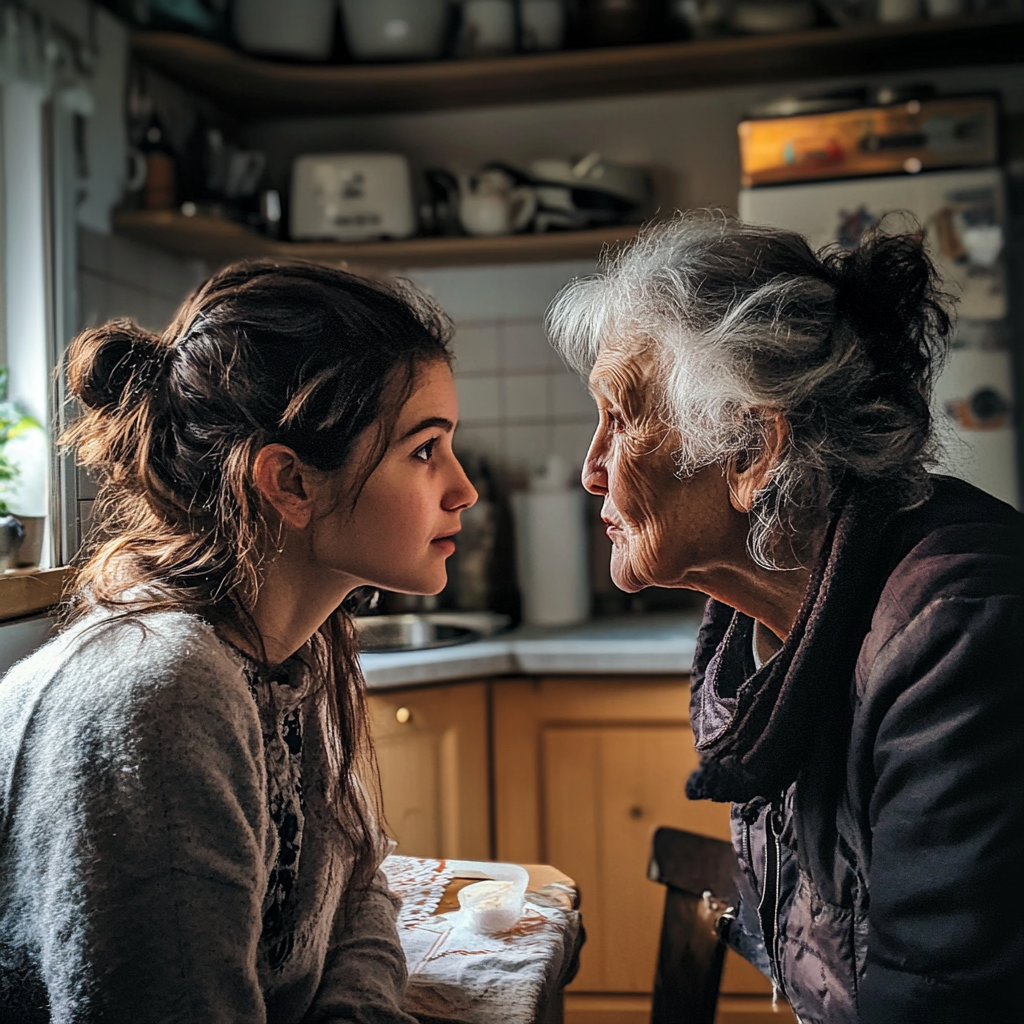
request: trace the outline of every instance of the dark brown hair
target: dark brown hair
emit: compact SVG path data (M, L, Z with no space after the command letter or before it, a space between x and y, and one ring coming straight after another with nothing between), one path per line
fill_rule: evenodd
M333 472L349 465L358 437L375 429L373 455L356 477L364 483L386 448L400 409L414 388L420 366L438 360L450 361L451 321L424 296L401 282L372 282L334 268L302 262L249 261L225 268L199 287L183 304L172 324L159 337L122 318L82 333L71 344L67 367L71 391L85 411L62 438L99 480L94 532L79 559L69 618L99 605L123 612L125 591L132 589L132 612L180 608L237 633L262 652L264 644L250 616L261 584L263 554L274 546L278 523L252 482L255 456L268 443L284 444L315 469ZM327 754L333 770L327 785L338 818L354 846L356 887L369 880L376 854L361 785L379 799L354 628L349 615L341 608L325 622L304 651L325 714Z

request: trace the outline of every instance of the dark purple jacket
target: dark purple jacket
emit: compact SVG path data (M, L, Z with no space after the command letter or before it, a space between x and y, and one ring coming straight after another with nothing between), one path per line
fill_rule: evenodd
M691 713L702 766L687 785L690 796L733 801L733 835L742 870L740 906L727 941L773 978L804 1024L982 1024L1018 1019L1024 924L1018 911L1024 864L1024 516L960 480L938 477L930 500L910 511L894 512L882 489L854 494L833 522L804 605L782 651L756 671L751 654L752 619L712 600L707 606L694 665Z

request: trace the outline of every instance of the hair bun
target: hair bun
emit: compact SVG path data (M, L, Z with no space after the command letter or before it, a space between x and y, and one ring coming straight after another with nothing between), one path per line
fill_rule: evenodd
M832 271L837 292L836 305L838 314L852 326L879 372L911 380L919 387L926 387L945 355L952 324L949 297L940 290L938 274L925 249L923 231L887 234L880 224L865 234L857 247L851 251L832 250L824 258L825 265Z
M71 393L88 408L104 410L127 405L151 388L163 364L163 355L156 336L146 331L129 319L120 318L81 333L70 346L68 373Z

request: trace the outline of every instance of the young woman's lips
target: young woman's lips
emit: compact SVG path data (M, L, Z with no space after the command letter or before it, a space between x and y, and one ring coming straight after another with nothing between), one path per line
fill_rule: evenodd
M446 555L451 555L455 550L454 534L436 538L431 541L431 545L441 551Z

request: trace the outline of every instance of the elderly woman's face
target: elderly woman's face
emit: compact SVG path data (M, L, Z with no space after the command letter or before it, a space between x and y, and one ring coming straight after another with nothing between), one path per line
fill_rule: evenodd
M602 346L590 376L590 387L598 407L599 423L584 466L582 481L588 491L604 496L602 516L612 543L611 573L616 586L633 593L648 586L707 588L708 578L745 556L748 522L730 504L727 480L720 466L709 466L681 480L675 474L673 437L657 416L652 375L654 361L650 351L634 344Z

